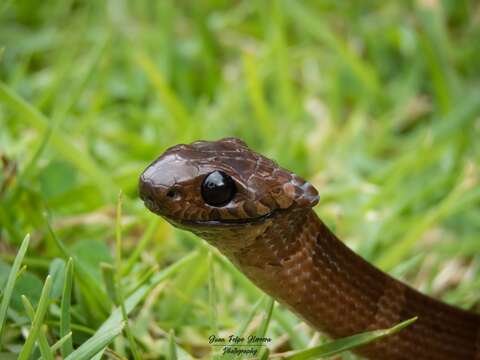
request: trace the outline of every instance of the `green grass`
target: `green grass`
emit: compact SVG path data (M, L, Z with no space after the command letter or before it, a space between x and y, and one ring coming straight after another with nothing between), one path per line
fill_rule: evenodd
M281 306L272 303L224 258L195 236L178 230L147 212L137 197L137 178L145 166L168 147L180 142L235 136L313 182L322 196L316 211L343 240L365 258L425 292L464 308L479 308L480 278L480 170L480 67L480 6L474 1L454 0L391 2L374 1L360 2L270 0L265 2L212 0L199 2L157 1L45 1L17 0L0 4L0 358L47 358L60 354L67 359L108 358L181 359L213 357L208 337L214 330L222 334L265 333L274 340L268 352L277 357L309 355L279 351L337 351L354 343L330 343ZM116 199L121 190L123 197L120 208ZM25 234L31 234L30 241L22 244Z

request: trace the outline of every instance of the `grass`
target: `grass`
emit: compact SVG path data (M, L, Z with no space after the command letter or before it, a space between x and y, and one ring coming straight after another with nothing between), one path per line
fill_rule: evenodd
M308 356L297 351L345 350L345 343L331 343L319 336L283 307L274 305L224 258L193 235L176 230L147 212L137 197L137 177L145 166L168 147L180 142L236 136L314 183L322 197L316 211L345 242L365 258L421 290L463 308L479 309L480 271L480 193L479 188L480 82L480 7L475 1L459 1L357 2L272 0L263 2L206 0L201 2L153 1L47 1L40 4L22 0L0 4L0 358L63 356L68 359L106 358L181 359L214 357L207 338L214 331L223 334L265 333L274 340L260 356ZM120 209L117 197L121 190L123 197Z

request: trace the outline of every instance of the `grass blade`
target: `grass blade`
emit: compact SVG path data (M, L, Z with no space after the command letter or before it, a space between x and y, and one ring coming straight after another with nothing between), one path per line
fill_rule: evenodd
M242 337L245 333L248 327L254 318L257 312L262 304L265 300L267 295L263 295L255 304L252 308L249 314L244 320L239 329L237 332L238 336Z
M40 298L38 306L33 319L31 328L29 334L19 355L18 360L28 360L33 350L34 345L40 333L42 324L48 308L50 292L52 285L52 279L49 274L46 279Z
M120 321L120 324L115 324L112 326L104 327L88 340L85 342L77 349L64 359L67 360L91 360L93 356L94 356L101 351L113 341L115 337L119 335L122 331L124 327L124 323Z
M151 239L152 239L153 235L158 227L159 222L159 218L155 217L149 224L142 237L136 246L132 254L129 258L126 265L123 269L121 274L125 275L129 273L137 262L145 248L148 244Z
M407 320L388 329L371 331L347 337L333 341L305 350L289 355L275 355L271 358L279 358L285 360L306 360L332 356L340 353L372 342L393 334L403 329L418 319L416 317L411 319Z
M103 279L105 285L106 291L108 295L114 304L118 305L119 301L117 290L115 284L115 270L114 266L108 263L101 263L100 266Z
M258 333L258 337L263 338L265 337L271 320L274 307L275 301L272 297L269 297L266 306L266 313L265 311L264 317L261 324L260 325ZM260 353L260 358L263 359L267 359L269 354L269 350L266 346L264 347L263 347Z
M262 322L259 329L258 336L263 338L266 334L269 324L271 320L275 301L273 298L269 297L269 299L266 306L266 311Z
M133 334L129 325L129 321L127 312L125 306L122 283L122 249L121 245L122 241L122 229L121 225L122 213L122 203L123 197L122 192L119 192L116 211L116 242L115 251L116 273L115 279L116 285L112 295L117 299L116 305L120 307L123 320L125 324L124 328L134 360L140 360L140 356Z
M53 360L53 356L49 345L46 336L46 334L43 328L40 332L38 337L38 341L41 353L43 358L49 360ZM29 317L31 321L33 321L35 314L34 308L33 307L27 297L23 295L22 296L21 298L27 314Z
M53 354L54 353L59 349L60 349L68 342L72 343L71 342L72 332L70 332L64 336L51 346L51 350Z
M217 324L217 309L216 311L217 301L216 295L217 293L215 281L214 264L211 251L208 255L208 265L209 275L208 279L209 281L208 285L209 295L209 313L211 333L216 335L218 331Z
M3 328L5 320L8 307L10 302L18 272L28 247L30 239L30 235L26 235L22 243L16 256L10 271L8 279L3 294L2 301L0 305L0 351L2 346L2 340Z
M447 114L452 108L455 98L455 82L453 81L456 77L454 73L454 69L450 64L449 54L447 50L449 47L448 38L445 34L445 23L439 7L420 6L417 12L417 17L419 21L419 37L420 49L426 62L428 71L430 72L431 80L437 104L439 109L442 114Z
M60 335L62 339L69 334L71 335L71 326L70 328L71 314L71 299L73 276L73 270L74 272L73 263L73 259L70 257L67 263L65 276L62 296L61 305L60 328ZM68 356L73 350L73 346L71 336L62 343L61 349L61 353L64 358Z
M177 360L177 351L176 346L174 333L173 328L171 331L170 329L168 340L168 350L169 348L168 355L168 360Z

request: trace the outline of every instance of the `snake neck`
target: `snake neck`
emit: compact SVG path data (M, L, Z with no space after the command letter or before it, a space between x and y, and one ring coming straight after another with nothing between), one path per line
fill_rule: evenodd
M361 332L389 327L416 316L419 320L399 333L357 350L361 354L373 359L480 359L480 316L448 305L422 294L379 270L354 253L334 235L311 209L283 214L271 222L254 240L246 242L244 247L225 253L255 284L285 305L317 329L327 333L335 338L353 335Z

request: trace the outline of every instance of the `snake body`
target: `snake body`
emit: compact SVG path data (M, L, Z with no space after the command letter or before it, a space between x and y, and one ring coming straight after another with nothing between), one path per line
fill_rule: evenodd
M273 161L251 150L240 139L227 138L217 141L200 141L187 145L177 145L169 149L145 169L140 178L139 187L140 195L149 209L167 220L175 226L191 231L215 246L237 266L252 282L297 314L313 327L335 338L348 336L366 331L389 327L416 316L418 320L398 333L357 349L357 353L369 359L437 359L465 359L480 360L480 315L448 305L421 293L376 268L352 251L329 230L312 209L319 200L318 193L312 185L293 173L280 167ZM201 189L208 175L219 171L234 182L235 190L233 197L225 204L212 206L207 203Z

